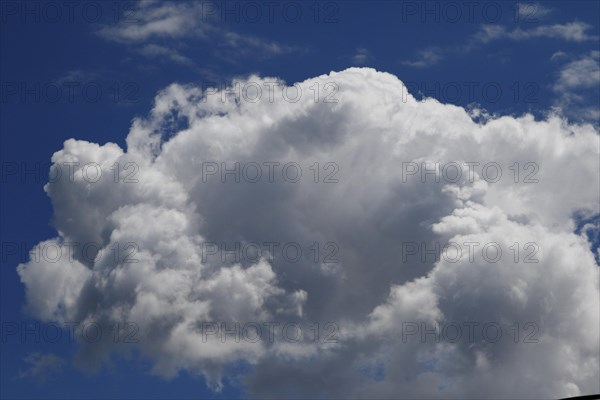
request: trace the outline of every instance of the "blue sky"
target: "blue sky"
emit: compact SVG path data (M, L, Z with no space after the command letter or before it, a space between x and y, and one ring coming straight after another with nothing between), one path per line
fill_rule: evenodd
M147 116L158 92L173 83L198 85L225 84L237 77L258 76L279 77L289 84L352 67L369 67L396 75L418 99L420 94L468 109L477 108L493 115L519 116L528 112L542 120L556 109L572 123L588 123L597 126L600 103L600 23L600 3L595 1L499 2L473 2L473 9L461 2L349 1L315 2L279 2L270 20L266 3L254 3L262 13L256 22L244 2L213 2L191 17L182 4L165 10L173 18L157 28L148 9L159 8L164 4L141 5L134 2L85 2L72 9L59 1L54 3L5 1L0 8L0 79L2 83L0 120L2 172L1 215L1 316L4 334L15 323L20 334L22 321L39 321L24 312L25 288L15 268L28 260L28 251L37 243L57 235L51 202L43 189L52 157L70 137L101 144L112 142L123 148L133 118ZM76 366L77 344L63 338L55 343L29 335L23 340L11 334L2 340L1 395L9 398L243 398L248 394L235 378L226 378L220 394L209 389L203 379L185 370L169 381L150 374L153 362L134 352L130 358L117 357L94 373ZM241 371L252 369L242 361L229 367ZM229 7L230 13L221 15L222 7ZM301 16L294 18L295 10L301 10Z

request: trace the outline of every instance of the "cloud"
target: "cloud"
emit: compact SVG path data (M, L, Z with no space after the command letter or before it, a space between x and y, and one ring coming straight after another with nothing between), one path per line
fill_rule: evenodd
M544 17L553 12L553 9L548 8L544 6L539 3L527 2L529 3L520 3L522 2L516 4L517 8L517 16L520 21L527 22L535 22L540 18Z
M574 118L598 123L600 116L599 104L597 100L599 95L598 90L600 83L600 51L593 51L565 64L559 71L557 80L553 87L554 92L558 95L554 104L565 112L564 113ZM591 106L589 99L593 99Z
M438 62L444 58L442 50L436 47L430 47L430 48L423 50L419 52L419 59L412 61L406 61L402 62L402 64L414 67L425 67L437 64Z
M35 257L17 268L26 289L27 312L45 321L97 323L107 327L130 321L139 327L137 343L82 342L78 360L82 365L99 366L110 355L133 349L153 362L153 373L168 379L183 371L202 376L217 391L228 377L243 385L243 390L255 397L340 397L369 398L460 397L556 398L598 392L599 272L587 234L577 233L573 215L598 215L598 130L589 124L570 124L557 113L537 121L531 115L491 117L476 123L466 109L429 99L417 101L396 76L366 68L353 68L301 81L294 88L275 78L252 76L234 81L225 93L174 84L160 92L148 117L134 119L123 150L114 143L98 144L70 138L52 157L53 170L76 161L72 180L60 179L44 187L52 202L57 237L40 243L32 254L52 245L63 250L53 262ZM275 257L235 260L205 253L206 243L223 243L230 252L239 243L336 243L338 262L310 256L293 263ZM317 340L308 333L293 343L278 329L271 340L240 341L205 335L204 323L228 324L297 323L305 333L332 322L336 341ZM479 323L478 334L471 339L465 330L460 340L421 340L414 334L408 343L401 340L405 323L428 327ZM429 249L449 243L480 243L475 254L454 262L429 256L404 259L403 244L423 244ZM406 163L458 162L463 176L454 181L402 176ZM279 167L270 181L267 168L259 182L248 181L236 161L242 165L296 162L304 173L295 184L285 180ZM504 173L498 182L490 183L482 169L475 169L471 178L464 162L497 163ZM114 166L136 165L135 183L115 182ZM496 343L481 337L481 327L489 322L500 325L505 333ZM205 163L225 162L230 175L206 177ZM480 248L494 242L504 250L501 260L491 263ZM101 250L92 259L72 243L98 243ZM135 243L135 262L113 249L128 243ZM251 102L240 87L263 87L261 99ZM227 368L241 361L250 365L250 372L240 377ZM102 172L97 182L91 183L85 165L98 165ZM336 182L322 182L334 165ZM536 183L523 181L533 167ZM538 263L526 263L534 251ZM533 333L537 342L522 342ZM521 173L515 183L514 164ZM520 335L515 344L514 327ZM291 102L292 93L302 93Z
M556 51L558 52L553 53L550 59L552 61L558 60L563 58L567 57L567 54L565 52L561 51Z
M152 58L163 56L176 63L193 66L192 60L173 48L180 46L182 40L189 40L221 43L227 52L226 58L260 52L261 56L283 54L292 52L299 49L291 46L286 46L273 41L267 41L253 35L239 34L224 28L216 16L215 11L216 3L200 1L188 2L168 2L142 1L137 2L133 12L126 12L116 24L104 25L97 30L97 34L105 39L129 46L141 54Z
M182 38L194 35L203 37L210 28L207 22L207 17L204 12L204 3L187 3L183 2L177 3L161 3L153 1L139 1L133 12L123 14L123 19L116 24L103 26L99 29L98 34L110 40L127 43L132 42L142 42L153 39L162 38Z
M154 44L149 44L144 46L140 49L140 53L148 57L154 58L158 58L165 57L174 62L186 65L193 65L193 63L190 59L174 49Z
M379 343L379 357L389 356L388 368L391 376L406 377L412 383L406 388L415 395L434 396L442 386L446 397L529 397L533 395L529 385L539 385L538 397L574 396L595 391L597 373L597 336L585 332L596 332L598 306L595 301L598 295L597 268L585 242L575 235L566 233L551 233L541 226L525 225L512 221L498 209L490 209L472 202L433 226L435 231L453 236L452 241L460 243L472 240L498 243L504 248L533 236L541 249L545 249L545 263L527 268L508 259L489 266L476 251L473 263L464 259L458 262L440 261L427 277L407 285L393 287L387 302L374 310L364 332L365 337L393 335L412 312L411 320L435 326L434 322L446 327L453 321L473 321L482 324L486 321L523 321L544 320L539 342L514 345L514 337L501 338L492 347L484 340L460 340L454 344L430 342L415 351L406 349L407 345L400 340ZM388 382L371 384L372 389L391 396L394 390L391 378ZM533 360L539 366L527 372L527 387L509 387L513 385L521 386L524 372L521 368ZM425 372L415 373L411 365L418 365L419 358L428 359L431 364ZM560 296L563 301L547 309L549 297ZM578 280L586 275L591 281L583 286ZM575 354L589 354L585 362ZM464 229L464 223L472 225L467 234ZM583 314L590 318L579 319ZM547 363L543 368L538 362ZM557 246L559 242L568 246Z
M524 29L518 28L509 30L500 25L484 25L478 33L473 38L474 42L487 43L495 40L504 39L508 39L516 41L521 41L539 38L545 38L560 39L568 41L579 42L594 40L598 40L598 36L593 36L588 33L592 26L582 22L572 22L564 24L542 25L532 29Z
M526 29L518 28L511 30L502 25L494 24L482 25L478 32L468 38L465 43L458 45L451 45L443 49L434 46L426 48L418 53L418 58L414 60L403 61L402 64L409 66L421 68L437 64L449 54L458 54L469 52L479 48L483 45L499 40L504 39L516 41L525 41L540 38L560 39L573 42L598 41L598 36L593 36L587 32L593 27L588 24L580 22L571 22L571 23L548 25L541 25L534 28ZM529 3L523 5L519 2L520 12L527 9L529 14L529 19L532 17L530 8L526 8L533 6ZM558 52L552 55L552 60L562 57L564 52ZM540 16L544 15L546 9L540 8Z
M96 72L85 71L81 70L69 70L54 80L58 84L62 84L74 82L78 82L96 80L99 78L100 74Z
M361 47L356 49L356 53L354 54L352 58L352 62L356 65L363 65L368 62L371 58L370 52L365 48Z
M53 354L49 353L42 353L36 352L28 354L23 361L29 366L26 370L19 373L19 379L30 378L45 382L53 376L61 373L66 363L63 359Z
M246 50L248 52L259 50L267 54L283 54L292 52L300 49L290 46L286 46L273 41L266 41L250 35L242 35L232 32L226 32L223 34L226 42L233 48L237 49L238 52Z
M596 51L593 51L579 59L566 64L560 71L559 81L554 85L555 91L560 91L569 89L592 88L597 87L600 83L600 52Z

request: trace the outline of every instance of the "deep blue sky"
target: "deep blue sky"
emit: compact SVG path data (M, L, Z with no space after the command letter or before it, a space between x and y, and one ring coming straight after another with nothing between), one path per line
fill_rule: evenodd
M276 12L272 24L265 15L257 22L249 22L243 15L238 23L233 17L218 27L235 33L277 43L291 49L280 54L268 54L259 48L225 50L217 36L202 40L192 37L177 39L177 50L192 63L177 63L165 57L151 58L137 52L135 45L108 40L97 33L102 26L113 24L114 7L134 3L105 1L93 3L102 6L102 16L98 22L87 22L79 6L71 19L63 2L56 2L63 15L57 22L48 21L44 3L29 2L30 13L23 14L22 3L2 2L0 26L0 68L2 91L0 118L2 174L1 215L2 266L1 271L1 317L3 325L31 319L22 313L24 289L16 273L16 266L27 259L27 252L35 243L57 235L51 224L52 207L43 190L52 153L60 149L65 139L76 138L100 143L115 142L122 147L132 119L147 113L158 90L173 82L201 84L210 81L226 82L234 76L254 73L282 78L289 83L353 66L367 66L396 75L409 86L432 90L431 96L463 106L474 102L491 112L502 114L519 114L530 111L538 115L561 103L561 92L555 89L562 68L599 50L600 1L546 2L515 20L515 2L477 2L472 19L466 13L468 9L461 5L462 19L452 23L452 10L440 11L444 2L410 2L358 1L317 3L323 13L315 23L313 2L301 2L303 15L296 24L286 21L281 12ZM76 345L66 342L50 343L28 336L26 342L12 336L2 342L1 397L111 398L213 397L200 379L184 374L169 382L150 376L149 366L140 361L119 361L96 374L88 374L66 364L62 372L45 379L19 376L29 367L24 360L32 352L51 352L67 359L75 353ZM590 25L586 32L591 39L577 41L550 35L505 35L486 42L470 45L486 23L505 28L505 32L530 32L542 27L575 22ZM97 85L103 90L97 102L86 101L76 87L73 101L69 100L64 80ZM599 96L597 88L574 88L582 97L581 104L598 108ZM499 85L503 92L495 102L487 100L481 87ZM8 175L12 167L36 169L39 175ZM220 398L243 396L234 386L228 385ZM419 65L420 53L428 48L436 55ZM54 93L49 85L62 87L61 98L53 103ZM33 93L22 91L22 85L34 91L41 87L39 102ZM565 112L577 120L578 103ZM419 15L420 7L429 7L434 13ZM469 82L476 85L471 99L468 90ZM323 21L326 12L331 13L332 21ZM19 248L18 255L10 251L15 243ZM502 14L499 19L493 15L498 8ZM455 87L460 87L463 93L456 96ZM417 6L417 14L407 13ZM168 48L172 42L161 41ZM122 95L115 97L116 88Z

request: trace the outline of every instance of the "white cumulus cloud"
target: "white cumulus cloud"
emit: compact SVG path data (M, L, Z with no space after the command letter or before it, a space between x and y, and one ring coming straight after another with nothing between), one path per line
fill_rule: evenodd
M570 124L556 114L537 121L530 115L489 118L483 123L474 122L467 110L431 99L416 101L396 76L366 68L353 68L309 79L292 88L275 78L253 76L233 82L231 87L263 88L258 101L223 99L221 92L174 84L160 92L148 117L134 119L124 150L114 143L97 144L70 138L51 158L55 168L73 162L73 180L59 179L44 188L52 201L57 237L38 244L64 249L57 260L32 259L17 268L27 291L27 310L45 321L95 322L104 326L133 321L139 328L137 343L115 344L110 338L94 343L82 342L78 360L85 365L100 365L109 354L135 348L154 363L153 373L169 379L182 370L203 376L216 391L221 387L231 365L242 360L253 367L239 380L249 394L261 397L298 396L380 398L400 397L519 398L561 397L599 392L599 270L586 235L577 235L573 215L598 215L599 131L592 125ZM265 257L237 262L203 254L206 243L226 243L228 250L236 243L336 243L339 263L303 258L295 264ZM245 324L295 321L307 332L313 324L335 323L336 341L302 339L292 344L277 331L273 340L237 341L203 336L203 323ZM295 162L302 167L303 177L296 183L265 176L258 182L203 178L203 164ZM418 333L403 341L402 326L461 325L495 323L503 328L503 336L495 342L464 333L460 340L419 340ZM416 256L403 260L403 244L451 243L480 243L471 259L466 255L456 262ZM425 163L458 163L462 178L421 181L419 174L406 176L406 163ZM135 166L135 183L114 182L114 164ZM495 243L504 250L500 261L490 263L480 251L484 243ZM490 162L499 164L503 175L498 182L489 182L480 166ZM93 260L72 242L98 244L101 249ZM335 165L337 182L323 183L323 164ZM98 181L90 184L85 166L94 163L103 171ZM126 243L135 243L134 263L126 252L112 251ZM536 263L526 263L529 242L534 244ZM312 173L317 161L322 174L317 184ZM478 163L471 177L465 163ZM536 342L525 342L522 337L533 332ZM522 182L531 172L538 182ZM514 164L521 173L515 183ZM515 344L514 323L520 336ZM280 92L287 87L288 101Z

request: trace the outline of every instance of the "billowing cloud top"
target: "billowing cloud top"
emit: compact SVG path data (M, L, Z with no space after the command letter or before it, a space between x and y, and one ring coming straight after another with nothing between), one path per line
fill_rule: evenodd
M202 375L217 390L232 373L229 367L241 361L251 365L250 372L238 379L251 396L382 397L557 397L599 392L599 269L586 234L577 234L573 215L592 216L598 213L599 134L592 125L571 125L555 114L537 122L531 115L494 117L479 121L475 111L430 100L416 101L396 76L366 68L354 68L306 80L289 88L278 79L253 76L231 83L242 93L238 102L230 97L237 89L218 90L173 84L157 95L151 114L133 121L125 150L112 143L102 145L71 139L52 157L52 176L65 172L45 187L52 201L58 237L37 245L38 255L51 246L62 249L57 258L37 257L17 268L26 289L28 312L45 321L96 323L106 327L133 322L138 327L136 343L114 343L111 336L95 342L82 341L78 362L95 367L111 354L135 349L153 361L153 373L169 378L184 370ZM206 331L207 324L294 323L308 333L318 324L334 331L335 341L307 335L292 341L279 328L254 340L232 340ZM237 244L281 243L254 258L230 256ZM473 253L433 258L428 250L454 242L466 252L465 243L476 243ZM294 262L274 256L288 242L307 254ZM456 341L446 328L454 324L463 330ZM442 170L440 180L427 171L437 162ZM421 333L437 328L448 334L441 338ZM494 249L487 253L481 249L493 243ZM74 179L65 179L68 165ZM500 339L491 331L503 328Z

